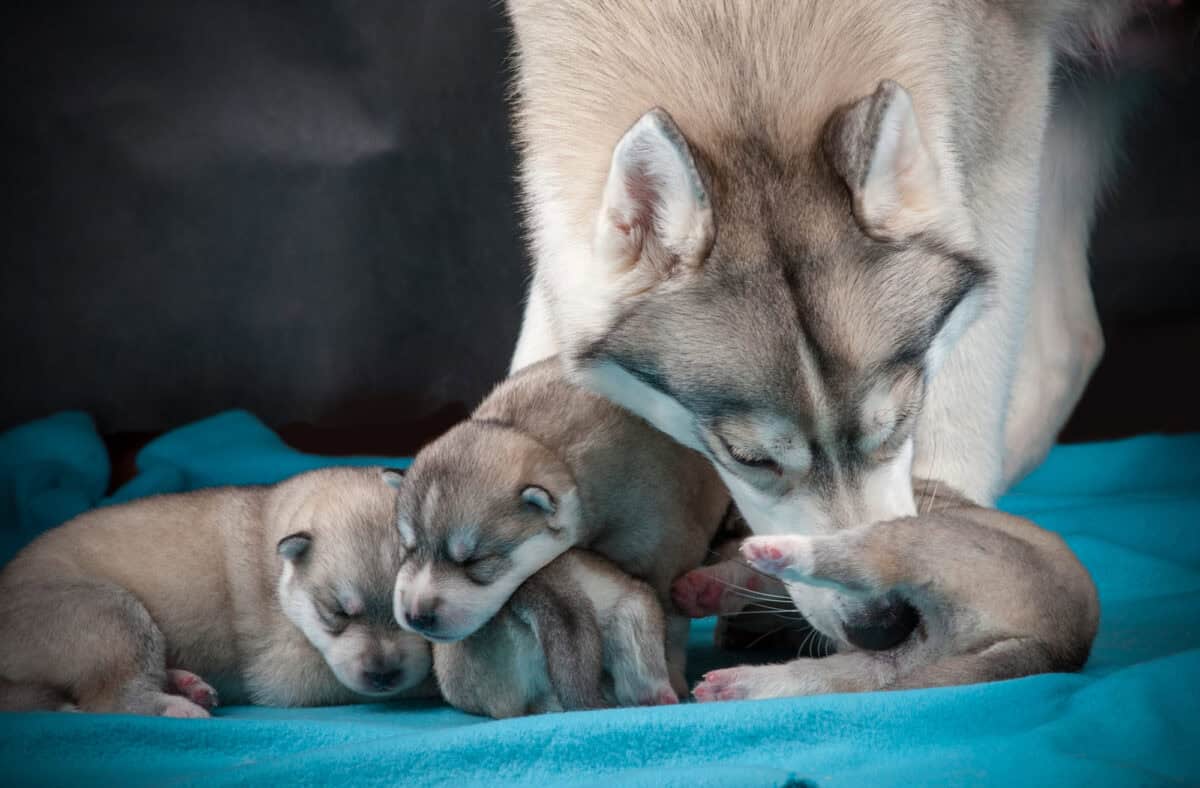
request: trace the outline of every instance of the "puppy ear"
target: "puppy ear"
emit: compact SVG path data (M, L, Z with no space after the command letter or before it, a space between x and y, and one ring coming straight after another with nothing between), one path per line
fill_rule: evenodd
M293 562L297 561L305 555L311 546L312 538L308 532L298 532L281 538L277 545L277 553L286 560Z
M595 231L594 252L614 272L624 272L638 267L659 278L664 278L679 266L697 266L707 255L715 236L715 225L708 195L686 140L666 110L655 108L647 112L625 133L614 149Z
M384 480L388 485L395 489L399 489L403 483L404 471L400 469L390 468L384 468L381 473Z
M856 220L865 233L881 242L894 242L909 238L929 228L938 218L945 205L945 195L937 163L922 136L911 96L902 86L889 80L883 80L873 95L862 99L835 114L827 127L824 143L826 158L850 188Z
M522 503L539 511L547 517L549 527L552 531L573 534L577 533L581 519L581 509L577 491L573 483L557 494L552 494L547 488L536 485L529 485L523 488L520 495Z
M535 485L531 485L526 487L522 490L520 495L522 502L543 512L544 514L553 516L557 510L557 505L552 495L544 488Z

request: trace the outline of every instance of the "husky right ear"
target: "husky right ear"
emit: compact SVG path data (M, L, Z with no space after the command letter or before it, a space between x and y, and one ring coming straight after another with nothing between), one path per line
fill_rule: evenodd
M662 279L678 265L697 266L707 257L715 235L714 220L708 196L685 138L666 111L655 107L642 116L624 135L615 147L595 230L594 253L615 272L624 272L639 266L652 266L653 273Z
M894 242L909 238L927 229L940 218L946 206L946 197L937 163L922 137L911 97L903 87L891 80L883 80L871 96L861 99L838 113L832 118L826 131L824 147L828 161L846 182L852 196L855 218L865 233L879 241Z

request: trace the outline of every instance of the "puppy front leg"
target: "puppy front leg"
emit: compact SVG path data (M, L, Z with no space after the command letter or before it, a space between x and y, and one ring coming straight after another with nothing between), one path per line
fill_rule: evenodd
M853 596L874 596L891 590L896 577L883 577L881 572L875 571L850 548L857 541L855 531L865 531L872 526L827 536L783 535L748 538L742 545L741 552L748 562L759 570L787 582L799 583L828 588Z
M701 618L716 615L729 615L741 612L749 603L756 602L766 607L793 608L782 584L735 559L731 559L719 563L694 569L679 577L672 586L672 601L679 611L692 618Z
M897 677L894 662L885 655L867 652L851 652L844 654L835 654L821 659L801 658L787 663L759 666L744 666L708 672L693 691L694 697L701 702L762 699L835 693L875 691L893 683Z

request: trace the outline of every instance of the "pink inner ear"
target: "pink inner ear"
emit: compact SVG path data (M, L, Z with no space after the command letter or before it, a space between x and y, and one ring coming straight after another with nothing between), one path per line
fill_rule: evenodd
M626 174L624 180L625 188L633 209L630 215L622 217L625 221L617 223L617 228L626 235L637 229L644 233L654 232L654 218L658 206L660 185L640 162Z

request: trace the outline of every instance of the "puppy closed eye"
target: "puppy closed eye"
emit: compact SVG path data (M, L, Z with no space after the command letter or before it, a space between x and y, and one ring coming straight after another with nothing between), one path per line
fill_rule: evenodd
M473 582L480 585L486 585L492 582L505 571L509 563L507 558L496 554L471 557L460 564L468 578Z
M340 603L334 602L328 605L316 604L318 615L326 629L333 634L341 634L357 616L346 611Z

